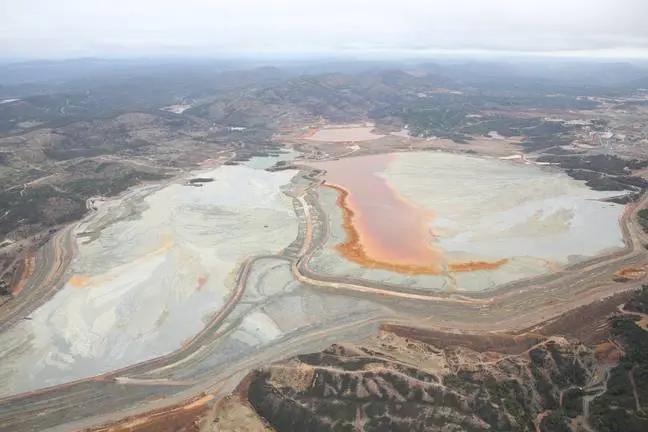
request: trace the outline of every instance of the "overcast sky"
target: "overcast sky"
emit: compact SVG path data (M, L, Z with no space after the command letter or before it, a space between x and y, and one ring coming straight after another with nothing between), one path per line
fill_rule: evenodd
M0 0L0 57L69 57L95 55L140 55L163 54L210 55L246 52L325 52L379 50L458 50L547 52L576 51L646 55L648 51L648 0Z

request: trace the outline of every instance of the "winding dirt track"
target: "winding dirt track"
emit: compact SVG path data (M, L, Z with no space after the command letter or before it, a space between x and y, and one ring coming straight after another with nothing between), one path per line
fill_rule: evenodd
M626 243L624 250L572 266L553 274L516 282L488 292L459 294L433 293L378 283L314 274L307 265L315 252L325 244L328 233L328 223L317 199L315 188L318 183L315 179L304 195L295 197L297 213L302 222L297 242L299 246L293 254L286 252L278 256L262 256L250 258L241 266L234 289L224 307L214 315L202 331L173 353L102 375L36 391L0 399L0 430L22 431L67 430L100 424L182 402L201 392L214 392L234 383L249 369L299 352L315 340L351 329L362 331L384 321L421 326L422 322L431 328L470 331L508 331L531 327L579 306L593 302L617 292L637 288L642 282L619 284L612 282L612 275L622 267L647 263L646 236L636 222L636 212L648 204L648 194L627 209L620 221ZM419 313L411 319L361 316L328 328L282 339L251 356L229 364L226 370L198 371L188 380L164 380L155 375L174 368L189 370L198 366L201 351L214 349L222 337L220 328L242 298L252 266L258 259L282 259L291 263L294 277L301 282L318 289L394 303L394 307L424 304L427 312L423 317ZM39 267L30 286L0 322L0 329L4 330L28 314L45 301L64 283L64 273L72 254L71 230L43 250Z

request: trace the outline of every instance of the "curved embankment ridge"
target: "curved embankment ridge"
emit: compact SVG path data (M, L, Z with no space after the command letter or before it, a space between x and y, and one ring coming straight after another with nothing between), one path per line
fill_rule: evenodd
M365 267L382 269L406 274L433 275L481 270L494 270L507 263L507 258L491 262L475 261L452 263L448 261L443 250L434 246L435 235L430 228L430 224L436 216L434 212L415 203L403 196L378 174L384 170L394 157L390 154L381 154L355 158L350 158L312 164L326 170L327 179L323 185L338 191L337 205L343 213L343 227L347 238L335 248L347 259Z

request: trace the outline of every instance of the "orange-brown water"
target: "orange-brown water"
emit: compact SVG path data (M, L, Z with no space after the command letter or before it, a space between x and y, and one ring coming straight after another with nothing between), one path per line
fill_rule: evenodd
M342 159L336 161L313 163L315 167L326 170L325 185L338 191L339 195L337 203L343 212L343 224L347 239L335 247L346 258L363 266L411 274L442 274L448 271L455 272L496 269L508 261L448 263L442 250L434 245L434 234L430 227L435 216L433 211L424 208L398 194L378 173L384 171L393 156L384 154Z

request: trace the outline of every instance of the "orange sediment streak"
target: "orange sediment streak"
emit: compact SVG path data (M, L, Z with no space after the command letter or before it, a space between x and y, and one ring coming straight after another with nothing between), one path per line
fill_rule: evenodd
M301 135L299 138L303 139L307 139L310 138L315 135L318 130L316 127L310 127L302 134Z
M354 225L353 220L355 213L347 204L349 192L345 189L339 186L330 184L325 185L338 191L339 195L337 201L337 205L343 210L343 225L347 238L345 242L336 245L336 249L346 258L363 266L368 267L384 269L401 273L438 275L443 273L442 269L439 265L432 262L428 265L407 264L403 263L388 262L370 257L362 244L358 231Z
M207 281L207 277L199 277L197 283L197 291L201 291L201 290Z
M336 245L336 249L346 258L365 267L378 268L402 273L415 274L419 274L440 275L444 273L443 266L438 263L431 263L428 265L397 263L384 261L370 257L366 251L361 241L358 231L354 225L353 220L355 213L348 205L348 200L349 192L340 186L326 183L326 186L336 190L339 194L336 204L343 210L343 225L347 238L345 242ZM497 269L508 262L507 258L492 262L480 261L472 261L461 263L448 263L446 272L465 272L483 270L493 270ZM433 252L432 247L429 251Z
M435 245L435 235L430 226L435 216L434 212L418 205L399 193L380 174L389 164L393 155L380 154L313 163L311 165L326 171L326 186L338 192L337 205L342 211L343 220L342 224L346 235L346 240L336 246L337 251L347 259L368 268L374 268L409 274L444 275L450 273L497 269L506 263L506 259L491 262L481 261L473 261L454 263L449 262L444 251Z
M483 261L471 261L463 263L450 263L448 266L448 271L453 272L464 272L482 270L493 270L497 269L508 262L508 259L502 259L500 260L491 262Z
M23 261L23 270L21 274L20 278L18 282L12 291L12 295L15 296L19 295L26 285L29 278L33 273L35 269L36 263L36 257L34 253L30 253Z
M68 283L73 286L77 288L82 288L86 286L87 286L91 279L91 277L86 275L74 275L69 279Z

